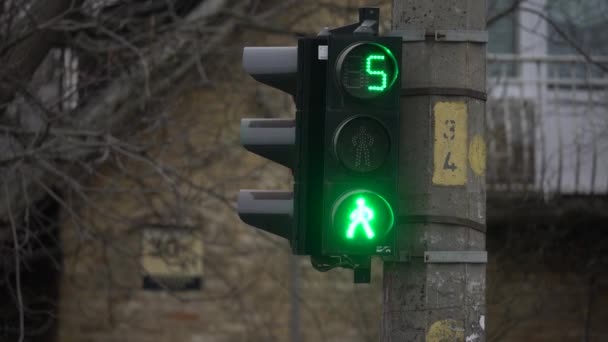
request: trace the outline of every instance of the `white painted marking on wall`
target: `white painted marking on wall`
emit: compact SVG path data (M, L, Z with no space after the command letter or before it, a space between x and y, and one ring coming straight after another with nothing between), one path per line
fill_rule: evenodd
M466 342L470 342L475 341L478 339L479 339L479 335L478 335L474 333L471 335L466 337Z

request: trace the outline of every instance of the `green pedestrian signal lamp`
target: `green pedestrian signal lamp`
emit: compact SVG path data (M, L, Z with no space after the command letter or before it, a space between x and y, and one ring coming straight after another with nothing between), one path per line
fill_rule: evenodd
M363 189L358 189L345 193L336 200L332 213L331 227L332 228L327 237L332 243L334 249L346 255L367 255L374 254L378 245L385 246L387 236L391 231L394 225L394 213L389 203L377 193Z
M370 221L374 218L374 211L365 205L365 199L362 197L358 197L356 201L357 207L349 214L350 222L346 235L347 239L353 239L355 234L355 230L360 226L362 226L368 239L373 239L375 235L374 231L370 225Z

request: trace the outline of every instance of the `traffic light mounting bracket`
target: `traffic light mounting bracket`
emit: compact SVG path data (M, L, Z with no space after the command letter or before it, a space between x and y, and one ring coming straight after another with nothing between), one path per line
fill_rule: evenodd
M352 24L332 29L328 29L321 31L320 36L333 35L370 35L377 36L379 32L379 8L369 7L359 8L359 22Z

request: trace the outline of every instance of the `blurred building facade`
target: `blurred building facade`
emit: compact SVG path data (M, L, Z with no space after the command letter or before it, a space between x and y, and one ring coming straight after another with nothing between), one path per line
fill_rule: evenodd
M521 2L518 10L495 21L489 26L490 40L488 47L488 100L486 121L488 145L487 193L488 197L488 248L490 259L488 266L488 340L523 341L600 341L608 338L608 329L599 323L607 319L608 287L608 241L606 230L608 223L606 195L608 191L608 4L604 1L531 0ZM506 0L488 1L489 17L502 13L515 2Z
M608 96L608 79L606 75L608 68L608 2L594 0L574 1L552 0L525 1L516 13L502 17L492 24L488 63L488 85L489 97L487 122L489 142L489 163L488 183L491 190L531 191L544 193L577 194L606 194L608 190L608 134L606 116ZM498 0L489 2L490 17L511 6L512 1Z
M289 98L255 83L240 71L227 76L239 64L240 52L228 52L224 65L209 73L221 80L214 87L185 93L174 107L168 135L185 144L168 148L167 164L179 165L187 147L191 157L204 159L209 166L198 174L191 175L193 183L205 188L205 195L193 194L179 207L189 213L179 222L159 222L152 219L158 213L139 206L127 193L111 192L94 195L95 203L107 212L132 217L139 225L117 223L82 205L82 214L108 234L100 240L82 233L70 219L62 220L61 243L65 253L60 282L56 340L64 342L97 341L377 341L382 295L381 272L376 272L371 285L353 285L350 271L334 270L324 274L314 271L306 258L291 258L287 244L241 223L229 204L208 197L234 198L239 188L289 187L290 175L285 169L272 167L238 147L238 120L243 117L272 115L271 110L288 117L294 112ZM608 191L608 8L605 0L528 0L519 9L500 18L489 27L487 132L488 230L488 341L600 341L608 339L608 254L605 196ZM55 61L65 69L58 81L65 96L61 106L70 109L78 105L78 57L71 51L54 52ZM335 11L330 7L298 27L309 33L330 23L337 26L354 18L354 10ZM291 38L244 34L233 37L244 45L293 45ZM130 185L108 170L106 178L93 180L94 189ZM512 0L488 0L489 18L511 7ZM164 198L140 193L154 210L162 211ZM286 22L300 14L286 14ZM588 53L584 57L571 43ZM383 7L383 15L390 13L390 7ZM219 144L223 150L208 149Z

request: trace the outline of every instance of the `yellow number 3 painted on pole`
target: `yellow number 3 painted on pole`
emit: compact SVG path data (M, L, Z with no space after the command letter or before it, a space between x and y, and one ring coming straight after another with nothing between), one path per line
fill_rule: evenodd
M434 170L432 180L433 184L447 186L452 186L465 185L467 181L467 105L463 102L437 102L434 106Z
M462 322L451 319L447 319L434 322L430 327L426 335L425 342L442 342L446 341L453 342L465 342L464 333L464 328Z

